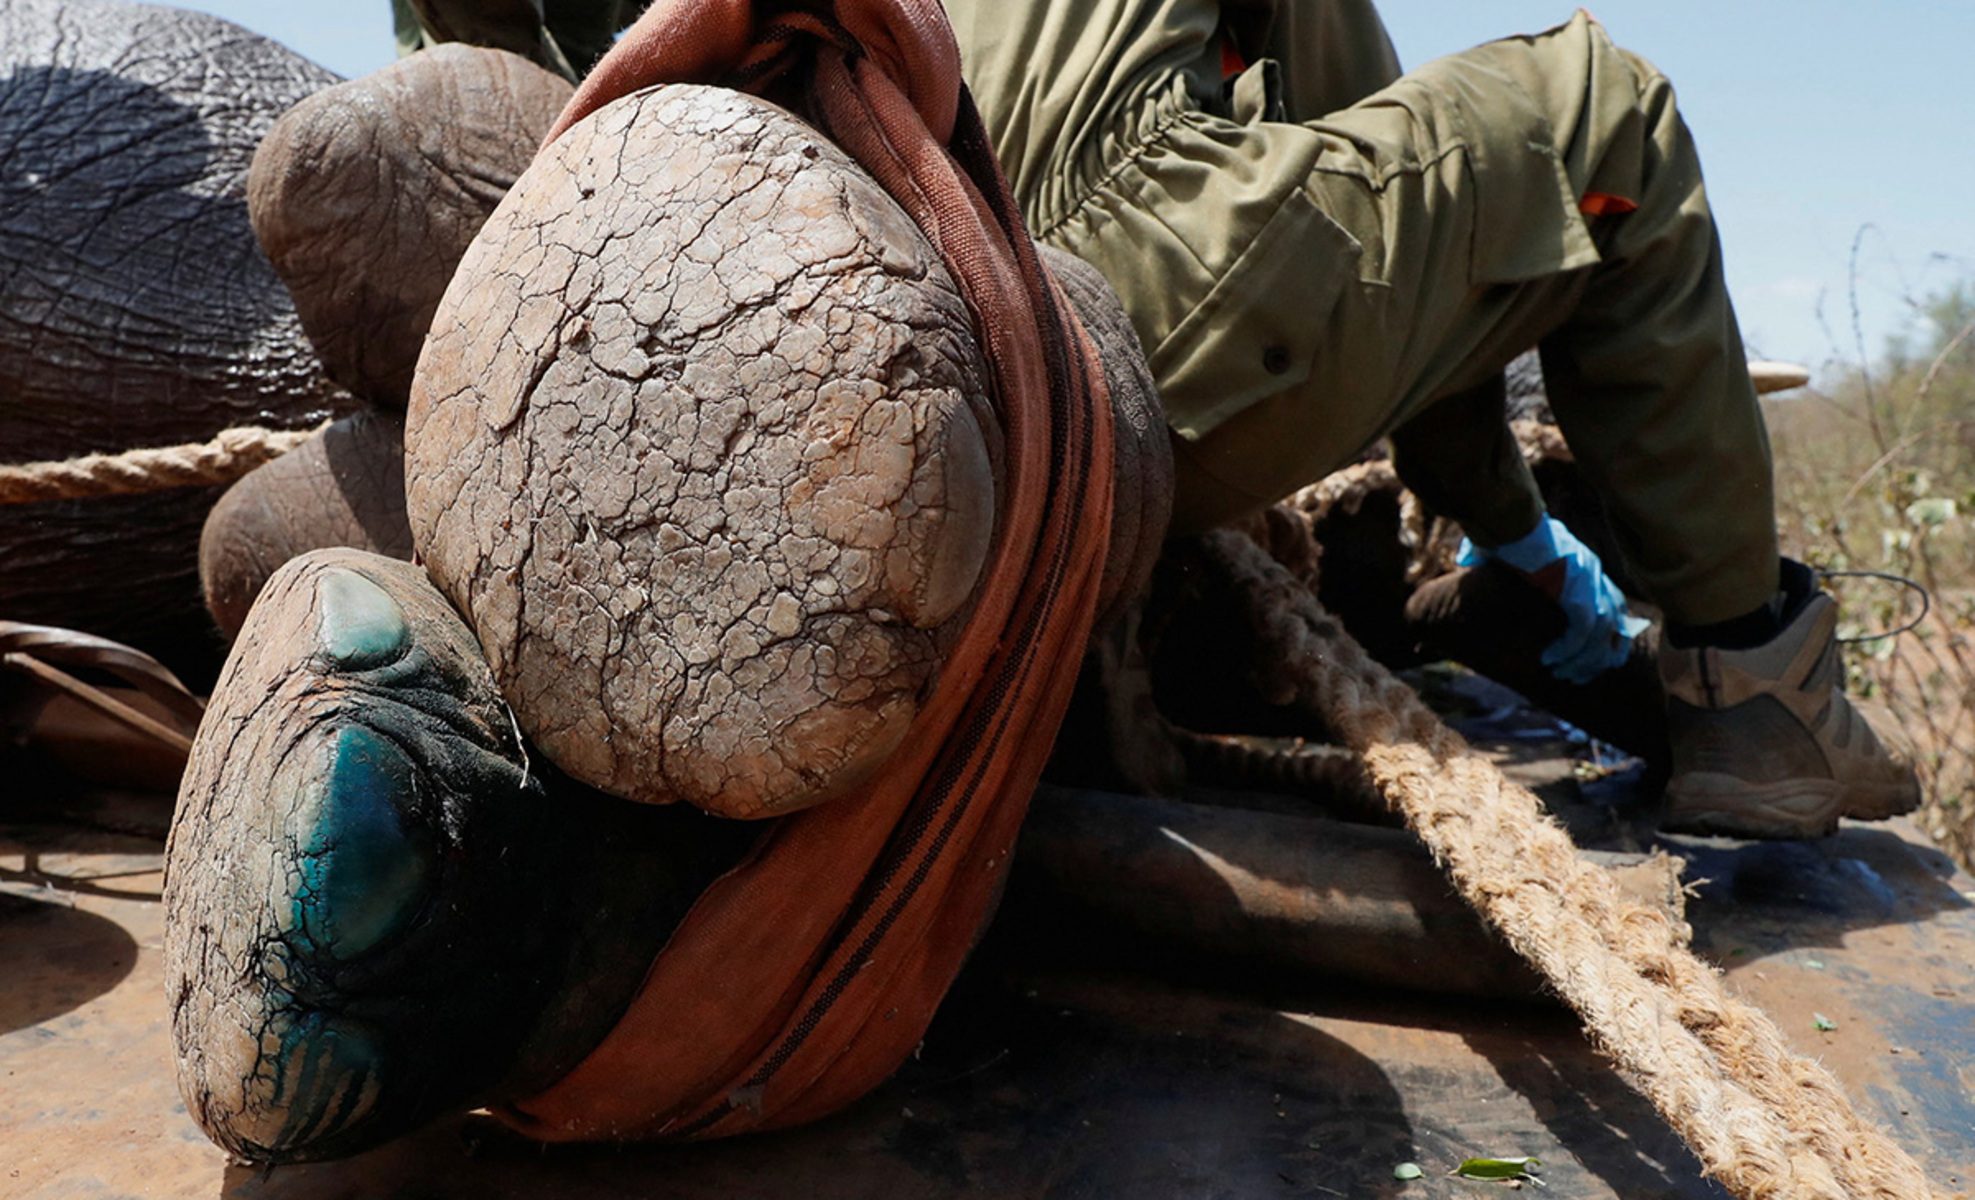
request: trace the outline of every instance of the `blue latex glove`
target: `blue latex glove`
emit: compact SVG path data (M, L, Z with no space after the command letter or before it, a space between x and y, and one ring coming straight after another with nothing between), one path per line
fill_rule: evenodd
M1628 659L1632 640L1650 624L1628 612L1625 597L1606 575L1598 557L1559 522L1546 514L1533 532L1516 541L1496 548L1482 548L1465 539L1458 550L1457 563L1469 568L1494 559L1518 571L1559 603L1567 618L1566 631L1545 649L1540 659L1556 678L1572 683L1583 684Z

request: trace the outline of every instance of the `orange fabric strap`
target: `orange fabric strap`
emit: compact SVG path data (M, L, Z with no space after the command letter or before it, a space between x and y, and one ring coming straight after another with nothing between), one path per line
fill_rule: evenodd
M997 901L1017 831L1067 705L1096 606L1112 511L1112 416L1092 344L1039 262L960 76L957 46L937 0L659 0L579 88L554 134L616 98L657 82L688 81L744 87L804 110L884 187L926 232L959 284L986 352L1008 452L995 546L976 609L905 746L863 792L779 820L745 861L703 894L651 967L642 989L611 1034L562 1080L500 1114L521 1132L547 1140L713 1137L810 1121L853 1101L883 1080L912 1052Z

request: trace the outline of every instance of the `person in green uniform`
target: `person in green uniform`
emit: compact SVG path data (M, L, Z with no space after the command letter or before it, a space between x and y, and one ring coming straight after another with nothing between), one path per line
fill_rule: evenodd
M637 0L392 0L395 33L400 57L437 43L458 42L501 49L520 55L575 82L611 47L617 34L639 15L644 5Z
M1544 659L1559 677L1581 681L1623 660L1638 623L1592 553L1549 516L1506 422L1503 367L1522 350L1538 347L1550 403L1577 459L1606 502L1628 566L1667 620L1661 658L1675 756L1663 823L1674 829L1776 838L1829 833L1841 816L1880 818L1911 810L1920 798L1912 770L1886 751L1842 693L1834 605L1807 568L1778 556L1769 445L1729 297L1698 159L1667 80L1581 11L1554 30L1489 43L1404 73L1370 0L946 0L968 82L1034 236L1097 265L1124 301L1160 390L1177 452L1176 531L1199 531L1248 514L1351 462L1384 437L1408 486L1468 532L1463 562L1500 561L1535 580L1564 607L1569 626ZM636 13L619 0L396 0L420 38L508 45L573 75Z

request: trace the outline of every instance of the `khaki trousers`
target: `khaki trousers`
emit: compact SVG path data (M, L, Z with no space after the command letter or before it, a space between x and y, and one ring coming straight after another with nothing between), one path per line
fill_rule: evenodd
M1037 236L1098 265L1124 299L1161 389L1179 449L1178 525L1200 529L1256 509L1350 461L1389 434L1408 480L1486 545L1514 539L1534 526L1541 504L1502 419L1500 370L1519 351L1540 347L1552 407L1581 464L1604 495L1633 573L1673 620L1696 625L1734 617L1764 604L1778 585L1769 447L1728 296L1697 157L1667 81L1582 13L1548 33L1494 42L1398 76L1382 26L1363 0L1282 0L1276 5L1195 0L947 0L970 83ZM1227 44L1248 50L1252 65L1228 75Z

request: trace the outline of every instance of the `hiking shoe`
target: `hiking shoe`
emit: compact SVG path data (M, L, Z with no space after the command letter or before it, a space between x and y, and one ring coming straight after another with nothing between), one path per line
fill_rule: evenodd
M1806 588L1806 596L1781 632L1764 645L1744 650L1662 645L1658 662L1666 696L1674 772L1666 789L1661 828L1671 831L1758 838L1809 838L1833 833L1840 818L1883 819L1912 811L1921 799L1913 768L1883 747L1868 722L1842 693L1843 668L1836 639L1837 605L1827 593Z

